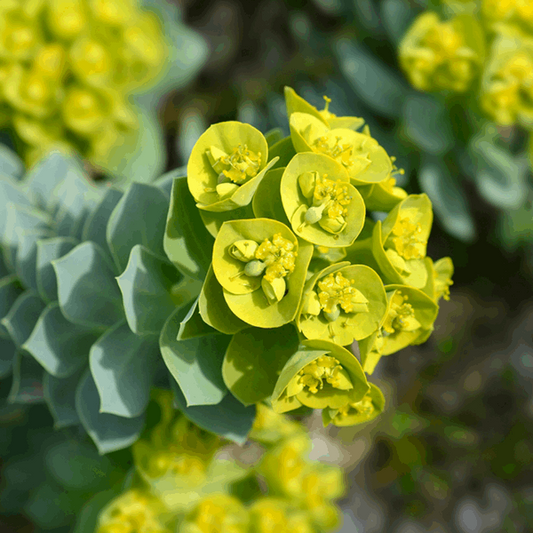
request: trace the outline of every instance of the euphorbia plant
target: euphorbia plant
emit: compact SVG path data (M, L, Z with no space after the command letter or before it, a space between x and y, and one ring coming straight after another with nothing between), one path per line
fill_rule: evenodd
M2 374L14 373L11 401L47 401L58 425L82 425L104 454L134 444L142 430L153 385L172 387L177 408L200 427L237 442L245 442L255 416L255 405L265 403L281 412L298 408L323 409L323 422L342 425L359 423L378 415L385 405L380 391L367 378L382 355L388 355L408 345L426 341L438 313L438 300L447 294L453 267L449 258L434 263L425 255L432 222L431 203L425 195L409 195L394 185L395 165L367 129L358 132L363 120L318 111L288 88L285 96L293 131L289 137L263 133L238 121L214 125L201 136L192 153L185 177L172 172L151 185L134 183L125 191L90 183L75 160L55 152L24 175L23 165L4 150L0 220L2 244L1 312ZM318 120L319 136L304 144L300 138L308 139ZM389 214L374 216L370 211L377 208ZM319 143L332 149L317 150Z

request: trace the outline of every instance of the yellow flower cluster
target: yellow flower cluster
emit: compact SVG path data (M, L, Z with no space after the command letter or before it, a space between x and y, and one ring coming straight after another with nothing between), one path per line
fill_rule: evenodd
M271 241L267 238L260 244L255 254L256 259L263 261L267 265L266 268L264 278L270 282L277 278L282 278L287 276L294 271L295 263L295 259L297 254L294 250L294 244L280 235L282 234L275 234Z
M368 311L368 301L360 291L353 287L354 281L346 279L340 271L334 274L332 273L317 283L320 289L318 296L321 308L327 313L333 313L339 304L345 313L363 312Z
M138 127L136 116L128 100L128 95L152 82L161 69L166 53L166 49L159 21L153 14L143 11L136 0L1 0L0 5L0 127L13 129L21 143L21 149L28 163L32 163L50 148L76 149L94 164L104 166L110 149Z
M509 126L518 122L530 129L533 124L533 2L529 0L470 0L464 3L469 7L443 21L435 12L425 12L418 17L404 37L399 49L400 62L413 86L422 91L442 91L463 92L471 88L477 92L481 108L490 119L503 126Z
M311 448L310 438L302 425L274 412L264 404L257 404L258 413L250 438L266 447L266 451L255 465L246 470L219 458L214 454L222 445L219 439L204 432L179 415L175 417L172 411L172 395L166 391L158 391L155 396L161 408L161 421L151 430L148 440L137 442L134 447L134 456L137 473L133 485L111 501L99 514L96 533L239 533L323 533L332 529L338 524L340 512L332 501L344 494L344 481L340 468L309 461L307 456ZM254 493L244 504L232 491L232 483L251 478L254 474L260 478L255 480L267 490ZM189 461L193 457L204 464L204 479L196 480L180 467L169 475L168 464L177 465L182 457Z

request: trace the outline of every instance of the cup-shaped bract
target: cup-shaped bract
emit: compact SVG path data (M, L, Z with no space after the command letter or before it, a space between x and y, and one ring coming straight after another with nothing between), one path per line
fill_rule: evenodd
M329 128L344 128L356 130L360 128L364 123L364 119L359 117L343 116L337 116L329 110L330 99L324 96L325 106L324 110L319 110L314 106L309 103L295 92L292 88L286 86L284 90L287 113L288 118L295 112L307 113L317 118L326 124Z
M220 493L216 493L205 497L191 510L177 529L177 533L204 533L208 532L217 533L248 533L249 529L248 525L249 521L248 511L238 499L228 494Z
M275 160L268 162L268 144L262 133L251 125L235 121L214 124L203 133L193 147L187 167L187 178L189 189L195 200L199 209L211 211L230 211L249 204L261 180L269 168L275 164Z
M374 419L383 412L385 405L385 399L380 389L374 383L369 383L370 389L360 401L350 403L338 409L324 409L322 412L323 422L325 426L332 424L340 427L349 426L353 426L368 422Z
M364 223L366 211L364 202L359 192L350 182L349 174L341 164L324 155L312 153L300 153L295 155L284 171L281 181L281 197L284 209L294 232L303 239L316 245L334 248L350 246L361 232Z
M224 297L230 309L238 318L251 325L263 328L279 327L293 320L298 310L309 263L313 252L312 245L299 241L292 231L281 222L268 219L247 219L225 222L218 233L213 250L213 271L223 290Z
M387 282L411 285L418 288L423 288L427 281L427 270L424 260L427 248L427 242L431 229L433 217L431 201L424 193L420 195L410 195L402 201L391 211L382 224L378 222L374 227L372 241L372 249L374 257Z
M290 124L291 136L295 150L299 152L312 152L326 155L334 159L346 168L353 185L366 185L380 182L388 177L392 169L392 162L384 148L367 133L362 133L346 128L330 128L323 122L314 116L306 113L294 112L290 117Z
M96 533L113 533L124 530L124 524L135 523L136 527L141 531L150 531L154 533L169 533L170 530L165 526L163 518L165 514L166 510L163 504L156 498L147 491L143 491L136 489L130 489L111 501L105 509L99 514Z
M438 15L433 12L425 12L418 17L408 31L400 44L399 51L400 63L415 88L422 91L445 90L457 92L464 92L469 88L474 78L477 74L485 54L485 40L483 30L475 17L467 14L458 15L447 21L441 21Z
M299 349L287 362L281 372L272 395L272 405L274 410L279 413L287 412L298 408L303 405L315 409L321 409L330 408L337 409L351 402L360 401L369 389L367 381L360 363L354 355L343 347L328 341L312 339L303 341Z
M384 286L378 274L367 265L350 265L345 262L332 265L313 276L306 284L297 320L297 326L306 338L327 340L346 347L354 341L366 338L381 326L387 311L388 304Z
M421 290L437 303L443 297L446 301L450 299L450 292L449 288L453 283L452 278L454 267L451 258L445 257L435 262L430 257L426 257L425 262L428 274L426 286Z
M503 126L510 126L518 122L530 127L533 123L533 106L531 102L531 81L533 74L533 40L517 33L499 35L492 44L490 57L484 70L480 88L480 103L485 113L494 121Z

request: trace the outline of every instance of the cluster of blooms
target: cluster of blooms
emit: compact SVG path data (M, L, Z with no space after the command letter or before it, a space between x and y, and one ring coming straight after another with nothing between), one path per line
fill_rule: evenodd
M166 47L158 18L141 9L138 0L1 0L0 5L0 128L10 127L22 142L20 150L29 164L54 147L77 150L96 165L104 165L110 149L120 143L122 137L138 128L137 117L128 100L128 95L141 87L152 84L162 65L166 52Z
M212 125L199 139L192 152L187 169L187 183L207 229L215 237L211 266L198 301L199 313L203 321L224 334L234 334L223 369L226 386L245 404L259 401L255 391L252 400L243 399L241 371L237 369L233 380L230 376L233 354L244 359L242 366L263 376L259 387L269 393L262 396L279 414L303 407L322 410L324 424L351 425L370 420L382 411L385 399L377 387L366 380L382 355L389 355L409 345L422 343L431 335L440 297L448 298L453 266L448 257L434 263L425 253L432 223L432 207L427 195L410 195L396 186L394 161L370 134L359 117L335 117L327 107L320 112L287 87L285 94L291 133L288 137L264 135L252 126L233 121ZM271 378L258 365L257 354L251 354L245 340L268 329L273 335L291 336L286 324L293 324L299 344ZM382 216L370 217L369 209L381 212ZM264 368L274 364L271 360L263 361Z
M266 449L257 462L245 468L216 456L224 443L218 438L199 429L184 418L173 414L171 393L159 391L155 394L162 411L162 419L150 434L149 440L138 441L134 446L135 467L139 479L111 501L100 511L96 533L238 533L314 533L332 531L339 523L341 513L332 501L344 495L345 487L342 471L338 467L312 462L307 458L311 443L304 426L275 413L266 406L260 406L250 438ZM238 483L248 482L248 492L245 503L239 496ZM252 490L250 480L255 479Z
M442 19L436 13L428 11L419 15L404 37L399 49L400 63L415 88L424 91L440 91L465 92L475 85L481 107L488 117L499 124L507 126L518 122L529 128L533 125L533 4L530 0L471 0L464 2L455 2L448 0L446 4L448 16Z

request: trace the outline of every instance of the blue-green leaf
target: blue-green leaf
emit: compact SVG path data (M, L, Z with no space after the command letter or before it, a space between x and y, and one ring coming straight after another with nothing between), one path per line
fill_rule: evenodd
M154 253L164 258L163 239L168 202L163 192L156 187L139 183L133 183L118 203L110 217L107 227L107 241L119 270L123 271L126 267L131 249L137 244L141 244Z
M16 355L13 368L13 380L11 389L8 398L9 403L21 403L25 404L34 403L40 403L44 400L42 383L43 373L42 367L31 357L19 351Z
M19 245L17 249L15 264L16 271L23 284L28 288L38 291L36 263L37 259L37 245L38 241L51 235L51 232L41 229L24 231L20 233L20 238Z
M49 239L44 239L37 242L36 269L36 280L39 293L44 300L48 302L56 301L58 297L57 294L57 280L52 261L60 258L72 250L78 243L76 239L68 237L57 237Z
M384 27L393 41L397 44L399 44L410 24L416 12L411 7L408 0L384 0L381 4L381 16Z
M32 355L43 367L50 374L59 378L71 376L87 362L91 346L98 337L94 332L71 323L64 317L57 303L51 303L43 312L30 336L23 345L23 349Z
M99 203L86 219L82 233L82 241L92 241L99 245L105 251L111 253L106 238L106 230L109 219L113 211L124 194L116 188L108 187L105 192Z
M15 343L17 347L21 347L29 337L33 330L41 313L44 309L45 305L40 298L37 293L31 290L28 290L19 296L11 308L8 314L2 319L2 323L8 331L11 338Z
M216 334L184 340L177 340L180 324L187 313L187 307L178 309L170 316L161 333L160 346L165 364L183 392L185 400L187 406L210 405L218 404L228 392L222 378L221 368L225 351L230 339L229 336Z
M488 137L475 137L470 144L469 151L475 162L475 179L480 194L486 201L499 208L508 210L517 209L523 204L528 194L527 180L529 168L527 160L518 158L502 147L498 146L491 141L489 133Z
M43 380L44 397L50 411L54 420L54 428L59 429L80 424L80 419L75 406L75 399L77 386L81 376L85 370L80 370L78 373L67 378L58 378L46 373Z
M413 143L423 151L436 155L443 155L453 147L454 143L454 138L448 111L443 103L435 98L427 95L414 94L409 96L405 101L402 111L403 115L403 134Z
M439 160L427 160L418 174L421 188L430 198L433 204L433 208L441 223L447 231L456 237L466 242L472 242L476 235L476 231L464 190L459 185L452 176L444 163Z
M56 151L51 153L40 161L26 173L25 181L29 184L29 189L36 199L37 204L42 208L51 208L55 206L57 199L53 194L55 188L71 173L79 175L83 173L81 166L78 161L72 157Z
M163 191L167 197L169 204L174 180L178 178L186 175L186 166L182 166L166 173L159 177L153 184Z
M215 333L217 332L216 330L204 322L199 312L199 298L197 298L191 306L187 314L180 323L177 339L180 341Z
M397 118L401 111L403 103L408 93L408 88L398 75L386 66L382 61L351 39L342 37L334 43L334 50L337 56L341 70L359 97L370 107L379 114L386 117Z
M66 177L56 188L53 193L57 203L57 207L55 215L56 231L59 236L71 236L79 239L82 235L83 226L90 212L96 205L100 195L100 191L93 185L91 185L83 173L71 171Z
M74 490L82 490L86 492L95 492L110 485L113 480L113 467L109 458L98 455L94 447L88 443L70 439L59 443L48 448L45 453L45 463L54 480L67 489Z
M250 406L246 407L241 403L231 394L227 394L219 404L215 405L194 406L188 407L185 397L176 382L172 383L175 396L175 400L178 407L188 419L201 428L242 445L246 442L248 434L252 427L255 417L255 406Z
M50 229L51 221L47 215L29 207L12 204L8 204L6 210L5 226L3 236L0 236L4 246L5 261L14 271L16 255L16 250L19 244L21 232L32 230L43 230L45 231Z
M76 392L76 408L83 426L95 443L100 453L103 454L122 449L128 447L137 440L144 426L144 415L134 418L125 418L106 413L100 413L100 397L95 383L89 370L87 370L81 379Z
M73 323L86 327L105 328L115 324L124 318L120 291L115 279L112 267L108 262L106 255L95 243L86 242L79 245L62 258L51 261L56 273L58 284L58 297L61 310L66 318Z
M31 207L31 202L27 195L23 191L20 185L10 178L0 175L0 242L4 233L7 213L7 207L9 203L24 206Z
M115 488L98 493L87 502L78 514L76 524L74 529L74 533L93 533L97 530L99 514L106 505L113 499L121 493L119 487L115 487Z
M9 336L8 332L3 324L1 324L1 319L5 317L13 306L18 298L24 291L16 276L12 275L0 279L0 335L5 336Z
M174 180L170 205L164 238L164 248L168 257L181 272L196 279L203 280L210 265L214 239L205 228L193 198L188 189L186 178L181 177Z
M250 328L236 333L232 338L226 352L222 369L225 384L236 398L246 405L254 404L270 396L273 391L280 373L287 361L298 349L299 341L297 331L293 325L289 324L273 330L268 329Z
M144 412L149 401L152 382L157 366L160 354L157 339L139 337L132 333L126 323L122 322L106 331L94 344L90 351L90 367L100 398L100 412L133 419Z
M137 245L132 249L126 270L116 279L122 293L124 308L129 327L136 335L159 335L168 317L175 310L177 303L172 290L181 277L173 265L159 256L155 255L141 245Z
M21 179L24 173L25 169L24 164L17 154L6 146L0 143L0 172L5 175L9 176L17 180Z
M0 337L0 379L1 379L7 376L11 373L16 353L16 347L12 340L8 338Z

